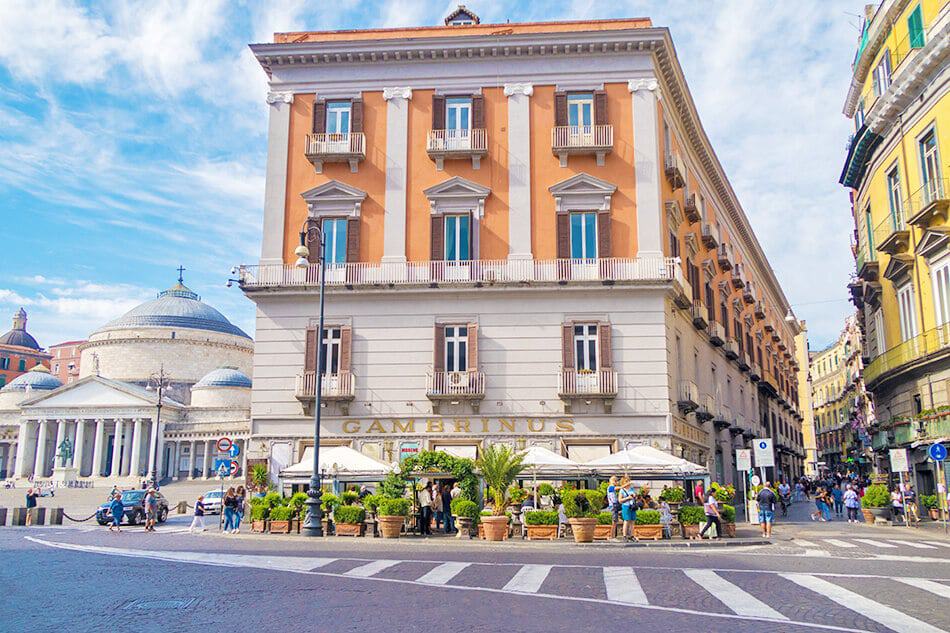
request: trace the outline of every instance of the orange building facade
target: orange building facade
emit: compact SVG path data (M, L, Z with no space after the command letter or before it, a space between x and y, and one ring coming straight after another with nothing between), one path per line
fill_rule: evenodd
M50 354L44 351L33 336L27 332L27 313L21 307L14 315L11 329L0 336L0 389L20 375L39 365L49 366Z
M50 346L49 351L51 355L50 366L52 375L56 376L63 384L68 384L78 379L79 375L81 356L80 346L88 341L83 340L77 341L68 341Z

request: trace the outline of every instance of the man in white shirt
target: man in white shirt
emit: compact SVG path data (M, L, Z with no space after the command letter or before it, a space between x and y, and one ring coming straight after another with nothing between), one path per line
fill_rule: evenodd
M458 483L459 482L455 482L451 491L451 497L453 500L459 497L461 493L462 492Z

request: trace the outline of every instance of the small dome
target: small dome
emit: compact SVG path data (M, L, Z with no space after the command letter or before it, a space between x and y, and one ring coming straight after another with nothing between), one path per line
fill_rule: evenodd
M252 388L252 381L248 376L234 367L223 367L210 371L194 385L193 389L223 387Z
M41 350L40 346L34 337L26 331L27 319L27 312L21 307L13 317L13 325L12 329L0 336L0 345L18 346L37 350Z
M2 391L26 391L27 389L34 390L53 390L62 386L62 382L50 373L46 367L40 365L35 368L17 377L3 388Z

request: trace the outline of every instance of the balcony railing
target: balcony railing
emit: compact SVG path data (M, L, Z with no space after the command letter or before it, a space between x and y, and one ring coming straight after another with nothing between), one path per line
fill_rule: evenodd
M895 216L889 215L874 228L874 242L878 251L886 253L890 255L895 255L906 252L909 247L909 231L904 219L902 211Z
M666 179L674 190L681 188L685 185L685 176L686 172L681 159L674 150L666 154L664 162Z
M445 372L427 372L426 392L427 398L442 400L469 399L482 399L485 394L485 373L476 370Z
M718 226L712 223L703 223L701 230L701 242L710 250L718 248L720 238Z
M950 323L937 327L895 346L873 359L865 369L863 374L865 383L869 386L876 381L884 374L947 349L950 345Z
M361 133L317 133L307 135L305 155L313 164L318 173L322 173L323 163L334 162L344 162L349 163L352 171L356 172L358 163L365 159L365 135Z
M733 257L733 252L732 245L728 243L720 243L717 250L717 261L721 271L730 271L733 267L732 261Z
M738 290L745 288L745 281L744 268L743 264L737 263L733 266L732 275L730 280L734 289Z
M707 330L710 342L713 346L722 346L725 341L725 331L723 325L715 321L710 321L708 325L708 330Z
M563 398L615 398L618 392L617 371L603 368L598 370L577 370L573 368L562 368L559 375L559 396Z
M700 221L701 215L696 202L696 194L691 194L686 197L684 207L684 214L689 223L694 223Z
M723 348L726 358L730 360L737 360L740 354L740 350L738 349L738 345L736 340L732 338L727 338L724 343Z
M691 317L694 327L699 330L704 330L707 326L708 312L706 307L700 299L694 299L691 310Z
M480 157L487 155L488 145L487 130L483 129L439 129L435 130L429 130L427 138L427 152L430 158L436 162L437 169L442 170L444 159L460 159L471 158L474 169L480 168Z
M713 419L716 409L715 399L709 395L704 395L701 399L697 410L696 411L696 416L698 420L703 421Z
M429 261L398 263L369 263L359 262L328 265L325 284L329 289L340 288L394 286L475 286L535 283L541 284L590 283L665 283L683 280L678 258L656 257L637 258L522 260ZM239 277L242 288L246 290L281 287L318 287L320 282L320 264L311 264L304 268L283 264L267 265L246 265L239 268Z
M742 298L745 303L750 305L756 302L755 295L755 290L754 285L752 281L746 281L743 291Z
M729 428L732 424L733 420L732 412L730 407L719 403L716 414L714 417L714 424L717 430L721 430Z
M682 412L687 413L694 411L699 406L700 398L698 388L695 382L687 380L680 380L679 384L677 404L679 408Z
M950 207L950 179L935 179L920 188L908 197L904 204L905 211L908 215L908 222L912 224L927 228L935 219L940 218L945 224L948 218L948 207Z
M355 377L351 372L342 371L335 374L324 374L321 387L322 399L327 400L353 400L355 396ZM299 400L314 400L316 391L316 372L308 371L297 375L295 394Z
M559 157L562 167L567 167L567 157L572 154L592 154L596 156L598 166L604 164L606 154L612 152L613 142L613 125L589 125L587 126L555 126L552 130L552 152Z

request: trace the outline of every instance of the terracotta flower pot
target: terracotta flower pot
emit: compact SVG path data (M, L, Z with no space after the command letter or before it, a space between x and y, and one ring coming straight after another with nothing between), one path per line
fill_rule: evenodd
M343 536L362 537L364 532L364 523L336 523L336 535Z
M491 541L502 541L507 537L508 529L508 518L505 516L486 516L481 518L484 526L484 532L486 540Z
M251 527L252 532L262 533L266 531L266 520L253 520Z
M527 536L528 540L556 540L558 536L558 525L527 525Z
M589 543L593 541L595 529L597 525L597 519L593 518L572 518L567 520L571 527L575 543Z
M398 538L400 534L405 518L401 516L379 516L377 519L379 526L379 528L383 538Z
M633 529L634 537L638 539L651 540L662 540L663 536L663 526L660 524L634 524Z
M871 525L874 523L874 514L868 509L862 507L862 513L864 520L866 524Z
M682 525L682 535L684 539L696 539L699 537L700 527L697 523L696 525Z
M477 526L477 537L480 541L485 539L484 528L484 523L480 521Z
M615 533L615 526L612 524L596 524L594 532L593 540L608 540L614 537Z
M276 521L272 520L269 524L269 529L270 533L275 534L285 534L290 533L291 526L291 522L289 520L285 521Z
M723 529L725 537L734 538L736 537L736 525L733 521L733 523L723 523Z

